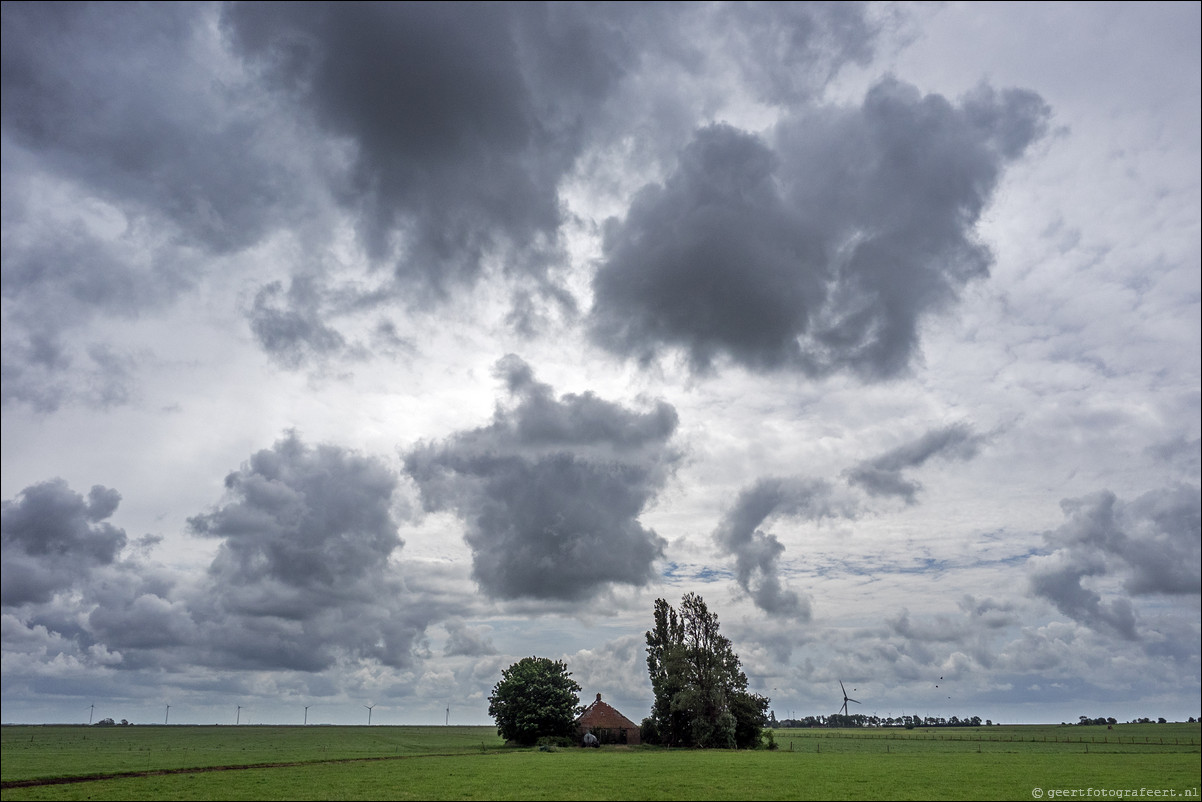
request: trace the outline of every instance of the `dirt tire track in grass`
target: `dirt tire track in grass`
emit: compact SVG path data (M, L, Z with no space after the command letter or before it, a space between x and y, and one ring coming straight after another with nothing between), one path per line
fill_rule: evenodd
M356 758L345 758L284 762L275 762L186 768L146 770L101 774L76 775L72 776L18 780L0 781L0 789L21 788L80 783L119 779L142 778L146 777L274 768L282 768L330 764L417 759L423 758L460 756L466 753L434 753L419 755L391 755Z

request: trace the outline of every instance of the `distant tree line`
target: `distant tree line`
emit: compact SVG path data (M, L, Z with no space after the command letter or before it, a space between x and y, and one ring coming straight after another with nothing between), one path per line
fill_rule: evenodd
M806 728L821 727L844 728L867 727L901 727L909 729L917 727L942 727L993 726L992 720L983 720L978 716L961 718L956 716L946 717L907 715L892 717L881 717L863 714L832 714L777 720L773 717L769 721L769 726L784 728Z
M992 720L974 716L961 718L956 716L946 717L907 715L892 717L879 717L874 715L856 714L851 715L837 714L799 717L777 720L773 712L767 723L769 727L784 728L814 728L899 727L909 729L920 727L965 727L994 726ZM1112 726L1120 723L1115 717L1096 717L1080 716L1076 725ZM1154 719L1143 717L1126 722L1134 724L1168 723L1165 717ZM1190 716L1189 723L1196 723L1196 719ZM1063 726L1068 726L1066 722L1061 722Z

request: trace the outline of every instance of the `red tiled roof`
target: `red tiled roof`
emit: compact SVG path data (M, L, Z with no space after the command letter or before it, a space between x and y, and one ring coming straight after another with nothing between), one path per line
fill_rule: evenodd
M597 694L596 700L586 708L577 721L578 726L582 728L611 729L632 729L637 733L638 725L623 715L613 707L601 700L601 694Z

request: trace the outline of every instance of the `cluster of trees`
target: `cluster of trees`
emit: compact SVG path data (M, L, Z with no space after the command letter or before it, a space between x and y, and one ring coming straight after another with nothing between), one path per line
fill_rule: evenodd
M118 726L118 722L116 722L111 718L105 718L95 722L94 726L104 727L111 726ZM122 719L119 723L120 726L131 726L131 723L127 719Z
M643 720L639 735L644 743L695 747L758 748L766 727L940 727L993 726L993 721L974 716L964 718L909 715L884 717L836 714L777 720L774 713L768 716L769 698L748 692L748 680L729 640L720 634L717 614L711 613L700 596L691 592L683 597L679 611L662 599L655 600L653 629L646 632L648 670L654 695L652 714ZM529 656L507 668L489 698L489 714L497 721L498 733L508 741L530 746L542 739L575 739L576 721L585 708L579 704L580 686L572 679L565 662ZM1080 716L1079 725L1113 725L1119 722L1114 718ZM104 719L97 726L113 726L113 719ZM1130 723L1152 723L1150 718L1139 718ZM769 748L773 748L769 731Z
M1113 725L1118 723L1114 717L1102 717L1092 718L1082 715L1077 723L1080 725Z
M754 748L759 747L769 702L767 698L748 691L748 680L728 639L720 634L717 615L710 612L701 596L691 593L683 597L679 611L662 599L655 601L653 629L647 632L647 664L654 695L654 705L650 716L643 721L640 734L643 742L679 746L730 748Z
M639 734L644 743L699 747L754 748L760 746L769 699L748 691L748 681L729 640L720 634L717 615L709 612L701 596L690 593L683 598L679 612L661 598L655 602L654 629L647 632L647 663L655 698L652 714L643 721ZM577 718L586 709L579 704L580 686L572 679L565 662L530 656L506 668L489 699L489 714L497 723L498 733L508 741L530 746L544 739L574 738Z

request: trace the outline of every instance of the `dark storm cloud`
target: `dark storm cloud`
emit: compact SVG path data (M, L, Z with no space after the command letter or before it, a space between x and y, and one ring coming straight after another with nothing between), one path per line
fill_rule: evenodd
M160 665L164 662L161 655L152 654L155 650L196 645L196 629L184 602L170 599L157 593L136 591L118 584L99 587L96 597L97 605L87 618L91 633L106 649L122 651L127 668Z
M965 595L957 602L958 612L914 613L902 605L878 623L866 627L832 628L810 640L816 648L813 654L821 668L814 668L809 657L804 658L808 679L837 679L839 675L869 677L878 682L921 683L910 689L929 693L940 700L950 693L961 699L966 690L965 680L972 684L988 676L987 672L997 663L1008 661L1003 652L1009 639L1022 629L1020 610L1011 602Z
M64 226L61 220L44 219L40 211L23 198L21 188L15 188L6 180L3 216L6 229L3 271L5 297L22 303L11 311L12 316L34 331L52 333L55 328L68 327L97 311L120 317L132 317L141 311L164 303L187 284L182 276L144 256L97 238L83 222L76 220ZM48 311L58 311L48 321L36 317Z
M915 440L858 465L847 473L849 484L860 487L871 496L897 496L912 505L921 486L919 482L905 478L902 474L904 470L921 466L932 458L967 460L974 457L986 438L973 433L967 424L955 424L943 428L932 430Z
M579 149L582 116L623 71L625 62L612 56L601 26L589 26L581 7L440 3L232 4L223 18L237 52L259 67L267 84L296 101L300 115L310 117L326 133L352 145L353 170L335 193L356 215L363 241L372 257L396 259L396 277L412 290L442 292L458 281L473 280L486 253L531 252L554 246L561 217L557 184ZM521 263L537 275L543 268L536 258Z
M60 478L28 487L13 500L4 502L0 518L2 522L3 566L2 599L5 607L48 602L58 593L74 589L88 579L95 568L114 564L128 540L123 530L105 522L116 510L121 497L116 491L97 485L92 488L86 499L74 491Z
M792 333L805 328L806 312L822 289L818 272L797 270L797 263L811 247L777 191L775 176L779 158L758 138L722 124L703 129L681 155L681 164L664 186L647 186L635 197L625 221L609 223L605 239L605 261L594 279L595 305L592 313L599 342L615 351L649 359L661 345L685 346L696 369L708 368L717 354L727 350L738 359L758 367L779 366L790 359Z
M48 413L67 401L80 400L97 407L122 403L132 392L135 365L130 358L102 342L78 342L78 334L100 316L129 320L148 310L164 306L187 285L180 261L168 264L133 248L129 241L113 242L98 236L78 219L65 220L28 201L27 194L36 194L32 182L12 177L11 172L21 173L23 159L6 146L2 219L5 232L0 287L4 302L4 339L0 346L3 362L3 403L19 402Z
M129 543L124 531L104 521L114 513L122 496L116 490L93 486L86 500L59 479L27 487L14 500L3 503L3 605L6 613L5 652L33 639L42 642L48 656L126 669L161 665L166 653L155 654L158 649L185 647L194 641L193 628L184 603L169 600L175 582L152 565L139 562L127 550L140 551L154 542L153 536Z
M211 573L234 584L254 585L263 580L278 581L288 586L341 595L341 578L358 576L380 565L401 543L390 507L397 477L380 461L355 455L335 446L308 447L293 433L270 448L255 453L243 468L226 476L228 500L212 512L188 519L194 533L223 539Z
M848 63L865 64L871 56L877 31L865 14L865 4L855 2L801 3L753 2L723 5L717 14L721 36L728 37L748 85L757 96L768 103L786 105L811 99Z
M712 536L723 550L736 558L736 579L758 607L771 614L808 620L810 613L809 599L782 588L779 564L786 547L774 535L761 529L771 518L791 518L814 521L829 517L853 518L863 510L862 497L850 494L830 482L799 477L769 477L743 489ZM921 484L903 477L903 470L920 466L933 458L966 460L973 457L985 439L965 424L955 424L930 431L918 438L844 472L848 486L862 490L870 496L900 496L912 505Z
M121 500L116 491L96 486L85 499L59 479L29 487L3 507L3 603L6 619L5 646L38 636L50 651L84 663L128 670L201 666L231 669L286 669L317 672L343 661L377 662L395 667L410 665L430 620L444 616L448 603L407 589L392 558L402 544L393 515L398 476L381 461L330 445L309 447L292 433L226 477L226 498L211 510L188 520L194 533L221 539L217 554L203 579L186 581L149 561L147 553L159 540L151 535L129 544L123 531L106 522ZM488 640L471 628L461 628L460 642L476 639L481 650Z
M874 36L859 4L658 5L402 3L171 5L27 3L6 7L3 24L4 268L5 323L3 399L48 412L71 400L105 406L129 399L136 376L109 374L86 353L97 332L81 328L94 319L130 317L168 305L206 279L214 255L244 251L282 230L313 239L342 222L328 218L328 199L347 213L371 262L392 264L394 276L366 291L328 266L292 265L292 284L264 284L245 315L259 344L285 367L359 355L368 344L349 344L336 319L348 311L339 296L358 293L358 307L400 300L417 305L477 279L487 262L521 277L508 321L521 333L534 333L550 307L574 316L577 302L552 275L563 259L561 186L587 153L600 159L638 130L649 153L675 149L679 130L691 130L710 73L732 74L774 104L810 96L846 62L863 59ZM641 70L660 75L666 68L690 83L689 101L647 100ZM70 198L45 215L47 185ZM662 135L664 108L678 106L679 123ZM100 227L83 223L88 205L109 215ZM100 398L89 390L99 382L107 388Z
M917 352L920 319L954 301L967 281L987 275L992 256L973 230L1005 167L1042 133L1048 107L1032 92L979 89L955 104L890 78L871 88L860 108L810 107L788 116L765 138L718 123L699 130L664 183L645 186L635 197L625 218L607 223L603 262L593 281L592 333L597 343L618 354L649 361L666 349L681 349L695 370L706 371L722 356L755 370L797 369L815 376L846 369L871 379L897 375L907 368Z
M226 477L227 498L213 511L188 519L194 533L222 540L209 572L211 602L193 612L228 665L320 670L341 657L372 659L394 666L407 664L426 623L419 605L406 606L401 583L389 566L389 557L403 545L391 510L398 477L382 462L332 445L307 446L293 433L270 448L257 452L242 468Z
M1067 522L1044 537L1052 553L1032 559L1031 587L1035 593L1051 602L1065 615L1093 629L1114 632L1127 639L1140 637L1137 618L1130 597L1152 594L1181 595L1202 593L1202 515L1198 487L1184 484L1149 492L1126 504L1108 491L1061 502ZM1089 577L1121 579L1126 596L1116 596L1106 601L1100 592L1082 584Z
M986 629L998 629L1017 624L1019 620L1013 603L1007 602L1000 602L990 598L979 599L971 595L965 595L959 603L959 607L970 619Z
M1172 464L1178 467L1182 475L1191 476L1198 475L1202 461L1202 440L1196 437L1192 439L1183 436L1176 439L1167 440L1146 448L1146 452L1161 461Z
M662 401L646 412L631 410L588 393L555 398L550 387L535 380L531 367L512 354L499 362L496 370L517 402L512 408L498 408L490 426L455 434L442 442L419 445L405 456L406 471L417 481L426 510L455 510L467 525L466 539L474 553L473 574L483 590L496 597L581 600L601 592L614 583L641 586L654 577L652 562L663 555L664 540L637 520L666 480L680 456L668 443L678 425L675 410Z
M453 619L443 623L448 635L444 651L444 656L484 656L497 654L497 650L488 636L488 627L469 626L459 619Z
M173 301L198 281L197 254L230 252L255 242L279 218L278 209L301 194L281 162L263 155L264 104L246 103L245 88L227 85L205 40L207 7L187 4L18 4L4 6L2 87L5 340L3 348L4 399L48 412L71 400L103 406L126 401L132 377L111 373L88 352L104 343L74 341L94 318L130 318ZM98 398L93 389L98 382L106 386Z
M786 549L774 535L759 529L771 517L791 517L811 520L854 513L834 499L831 485L825 481L778 478L763 478L742 492L715 532L713 537L725 551L736 558L736 577L741 587L749 594L756 605L770 614L808 620L811 613L809 599L782 587L779 575L779 559Z
M295 368L301 366L314 357L319 358L340 352L346 347L346 341L342 335L324 323L321 313L321 293L312 280L294 276L286 292L281 282L273 282L260 288L256 295L249 316L251 329L263 350L284 366Z
M1060 557L1041 562L1039 569L1031 576L1031 586L1034 593L1051 601L1062 613L1091 628L1101 630L1108 629L1126 639L1137 639L1135 610L1128 598L1116 598L1104 602L1100 594L1082 585L1082 578L1106 573L1105 561L1096 557L1092 559L1077 555L1073 558Z
M1180 484L1173 487L1143 494L1130 503L1120 506L1120 518L1126 531L1127 541L1121 554L1130 567L1131 572L1124 585L1131 594L1197 594L1202 592L1202 503L1197 485Z
M349 306L361 309L389 301L420 305L476 280L489 258L529 280L514 294L510 323L530 335L541 323L540 301L573 315L576 301L552 280L547 267L560 256L559 228L563 218L558 186L587 139L602 101L632 62L624 38L631 14L622 6L597 7L574 4L355 4L232 4L223 11L224 28L235 51L304 128L314 130L345 155L337 166L321 166L313 176L352 217L361 244L372 261L392 264L392 277L368 292L300 276L312 266L297 266L288 292L277 283L263 287L247 317L260 344L278 363L295 369L313 361L359 353L335 327L334 317L348 309L346 295L359 295Z
M3 125L5 134L21 147L37 154L39 168L75 181L132 214L166 218L191 240L218 251L246 246L266 230L272 210L286 193L287 173L256 156L256 120L246 104L238 105L199 40L207 24L204 7L187 4L27 4L6 5L3 26Z
M934 644L949 644L969 654L978 662L986 663L992 658L986 640L998 632L1020 625L1020 619L1013 604L988 598L980 599L971 595L964 595L958 603L959 615L912 616L905 607L898 613L885 619L888 633L906 639L917 649Z
M522 333L532 333L542 322L537 300L574 314L577 302L551 278L550 265L564 262L560 249L564 207L559 187L586 155L607 152L636 131L663 130L662 108L678 102L667 97L643 107L641 71L679 70L682 78L704 86L706 70L733 73L772 102L786 102L819 90L844 63L866 58L874 35L859 4L797 6L782 4L691 6L612 4L357 4L233 4L225 8L222 23L235 50L297 118L346 148L348 170L325 168L322 179L355 221L361 242L372 259L393 264L395 282L375 297L420 302L475 280L490 257L532 282L515 291L509 322ZM315 307L288 295L277 313L295 328ZM304 326L321 340L302 354L317 356L336 334ZM280 343L258 331L266 322L257 307L251 318L265 347ZM675 125L672 130L650 138L676 142ZM662 142L638 145L657 152ZM726 61L728 50L742 51Z
M79 401L96 408L106 408L125 404L137 394L136 382L137 358L103 343L93 343L82 349L76 349L52 333L45 334L20 330L19 325L5 329L5 340L2 347L3 363L0 368L3 384L0 395L4 404L17 403L24 404L39 412L50 413L73 401Z

